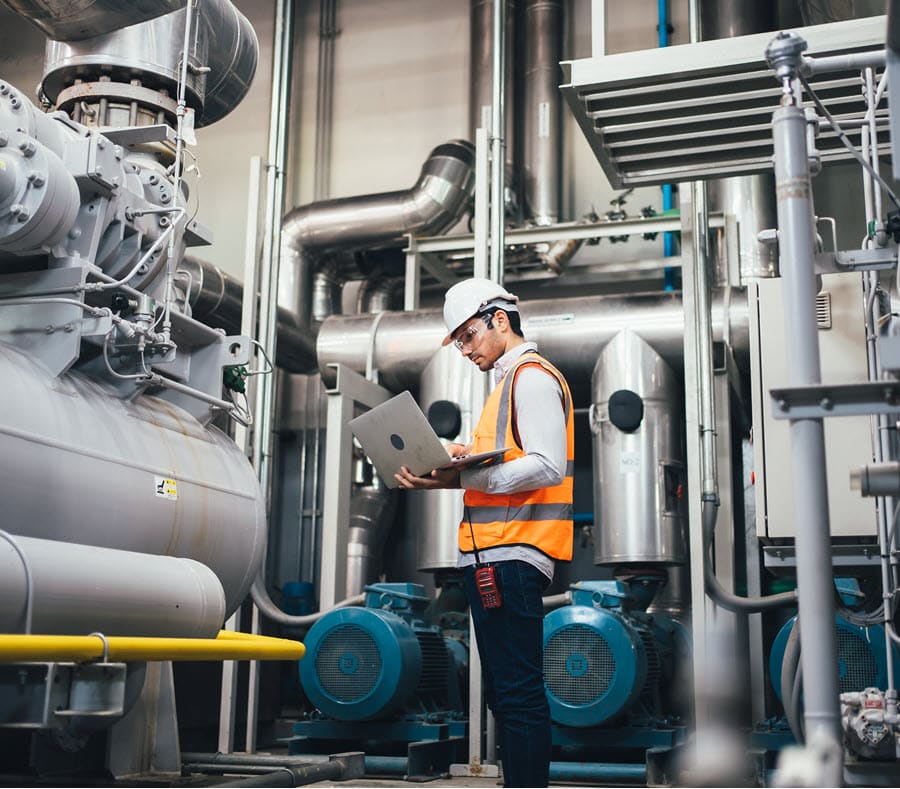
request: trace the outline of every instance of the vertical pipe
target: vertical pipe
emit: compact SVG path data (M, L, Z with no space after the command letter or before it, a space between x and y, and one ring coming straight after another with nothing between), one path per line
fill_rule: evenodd
M553 225L559 220L560 193L560 97L558 73L561 57L563 9L560 0L526 0L524 30L525 35L524 60L523 137L524 159L522 188L527 218L536 225Z
M492 108L492 65L494 51L492 33L493 0L471 0L470 15L470 73L469 96L469 140L476 141L476 130L483 127L490 137ZM505 127L507 140L513 140L515 135L514 123L515 105L513 69L506 69L504 77L506 94L505 103L507 109ZM513 0L506 0L506 32L508 41L513 39L515 27L515 4ZM512 146L506 146L506 167L510 172L515 168L512 159Z
M661 48L669 46L669 0L658 0L658 46ZM664 212L670 211L673 207L673 184L662 184L662 207ZM664 257L672 257L675 250L674 232L663 233ZM667 266L664 270L664 290L669 291L674 290L675 283L674 278L674 269Z
M739 254L741 275L752 277L773 277L777 271L775 246L761 243L756 239L761 230L775 228L776 218L773 176L770 172L712 180L709 189L711 210L734 216L738 227ZM777 2L773 0L756 0L752 4L741 0L702 0L700 4L700 26L703 40L708 41L771 31L777 29Z
M273 360L276 353L276 321L281 227L283 212L283 199L287 149L287 114L290 95L294 17L294 4L292 0L277 0L275 11L275 32L273 46L273 70L266 173L266 220L260 283L260 302L258 328L258 339ZM252 458L266 502L267 516L270 511L271 439L273 416L274 376L261 376L256 390L256 405L257 425L253 433ZM246 740L247 750L251 752L255 749L257 709L256 664L252 661L248 697L248 706ZM254 627L258 627L258 614L254 608Z
M792 467L794 484L798 597L804 644L801 657L804 685L806 733L808 743L816 742L830 753L821 780L828 785L839 785L842 777L837 661L823 421L819 419L797 419L790 422ZM784 285L785 343L790 386L815 385L821 381L818 333L815 315L816 284L813 265L815 249L813 204L807 158L806 119L794 93L786 93L773 117L777 209L782 277Z
M318 201L327 199L330 189L330 172L333 100L332 95L334 68L336 25L336 0L320 0L316 108L314 199Z
M491 176L490 269L491 279L502 283L504 275L505 197L505 159L504 126L506 118L505 102L506 30L506 0L493 0L493 49L491 135Z

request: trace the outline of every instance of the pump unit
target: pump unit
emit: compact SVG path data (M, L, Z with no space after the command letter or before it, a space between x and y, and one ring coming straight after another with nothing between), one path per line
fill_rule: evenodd
M458 651L447 644L440 628L426 624L423 614L429 602L422 586L415 584L391 583L366 586L365 607L347 607L329 612L311 628L305 640L307 652L300 664L301 682L309 700L326 716L343 721L367 721L405 713L429 713L462 710L457 666Z
M863 627L852 624L840 616L835 616L840 693L859 692L869 688L887 689L888 682L885 635L883 625ZM797 619L795 615L784 624L774 639L769 658L770 679L778 699L784 703L782 692L782 667L785 660L789 637ZM900 651L892 645L894 667L900 666ZM900 679L900 675L895 667L894 676L895 683Z
M629 584L618 581L581 582L572 586L572 605L555 610L544 618L544 675L552 720L565 726L590 727L605 723L627 712L648 718L672 711L660 696L678 673L689 650L689 637L682 625L666 617L643 613L655 590L636 579Z

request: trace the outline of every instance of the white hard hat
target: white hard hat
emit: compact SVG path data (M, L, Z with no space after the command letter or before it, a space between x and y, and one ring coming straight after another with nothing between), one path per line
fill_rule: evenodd
M441 344L445 346L452 341L452 334L464 323L490 306L495 306L506 311L519 311L515 305L518 301L518 297L510 293L499 284L488 279L480 278L472 278L453 285L446 293L443 312L444 319L448 332Z

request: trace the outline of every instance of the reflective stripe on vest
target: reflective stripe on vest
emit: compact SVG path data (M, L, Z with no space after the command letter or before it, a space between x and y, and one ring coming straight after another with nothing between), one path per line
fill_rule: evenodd
M504 456L504 462L525 456L513 429L514 399L514 383L519 371L527 366L539 366L558 380L562 393L562 406L566 424L567 462L565 477L559 485L511 494L490 494L468 489L464 495L465 510L459 533L459 549L465 553L502 545L526 545L536 548L554 559L571 560L573 535L572 520L574 454L574 417L570 390L562 374L535 351L527 351L519 357L489 397L476 427L472 445L472 452L511 446Z

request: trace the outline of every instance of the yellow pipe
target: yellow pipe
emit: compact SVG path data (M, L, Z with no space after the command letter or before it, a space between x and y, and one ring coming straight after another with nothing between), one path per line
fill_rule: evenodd
M183 638L135 637L105 636L110 661L190 660L195 661L242 660L299 660L305 653L305 646L301 642L265 636L221 631L216 639ZM0 638L0 662L49 661L88 661L103 658L105 650L104 638L96 635L81 636L2 634Z

